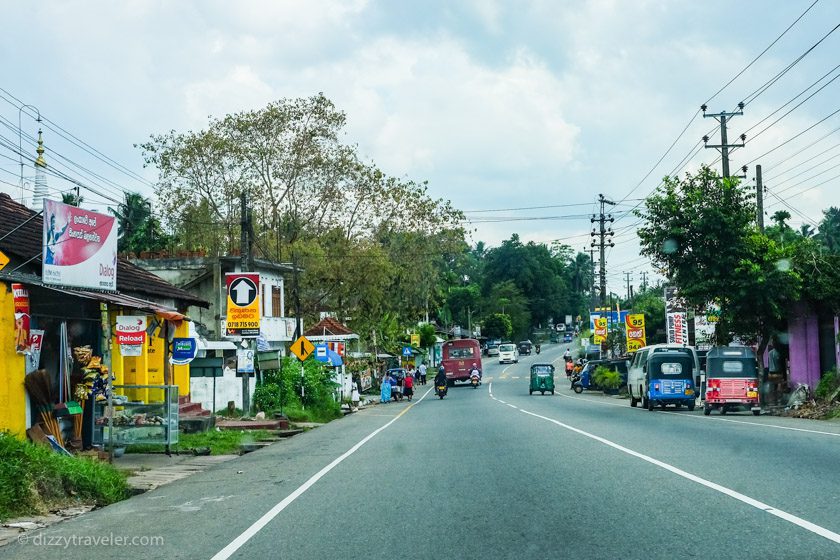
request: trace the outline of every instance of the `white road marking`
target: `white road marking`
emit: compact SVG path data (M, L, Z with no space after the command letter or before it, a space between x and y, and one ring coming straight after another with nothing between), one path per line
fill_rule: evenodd
M771 424L726 418L700 416L686 412L666 411L656 409L655 413L675 415L684 418L690 418L703 421L714 421L725 422L777 429L809 433L836 437L840 437L840 433L785 426L781 425ZM648 412L643 408L633 408L626 404L600 401L592 398L580 397L569 395L565 395L561 393L561 397L587 402L594 404L610 406L615 406L630 410Z
M505 403L508 406L515 409L518 409L518 407L515 407L517 406L511 404Z
M507 402L500 399L495 399L502 404L507 404Z
M415 405L420 403L434 389L430 387L422 397L407 407L394 418L362 439L347 451L334 460L311 477L293 492L273 507L220 551L213 556L211 560L225 560L229 558L240 548L286 508L324 476L378 434L388 428Z
M520 376L513 376L510 378L515 379L520 379Z
M767 513L789 522L815 534L834 542L840 544L840 534L764 503L741 493L700 477L669 464L628 448L606 439L561 422L523 409L518 409L523 413L555 424L563 428L596 441L661 468L686 479L721 493Z

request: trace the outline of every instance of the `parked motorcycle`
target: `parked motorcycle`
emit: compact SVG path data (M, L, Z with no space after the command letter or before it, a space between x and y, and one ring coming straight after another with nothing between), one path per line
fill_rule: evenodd
M572 374L570 378L571 383L571 387L577 394L582 393L583 389L581 378L582 380L582 375L580 371L577 371Z

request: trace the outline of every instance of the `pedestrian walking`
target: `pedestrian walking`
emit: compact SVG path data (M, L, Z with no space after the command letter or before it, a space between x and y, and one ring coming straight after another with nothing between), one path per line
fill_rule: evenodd
M783 363L783 359L778 347L779 343L774 341L768 355L768 374L767 378L769 391L769 402L774 405L779 405L783 388L785 384L785 376Z
M392 391L391 376L387 372L381 384L380 403L386 403L390 402L391 398Z
M413 395L414 377L410 375L407 375L404 381L404 389L403 387L404 396L411 402Z
M352 383L351 400L351 407L353 410L357 410L359 406L360 401L360 397L359 386L358 381L354 379Z
M421 385L426 385L427 383L427 367L425 363L421 363L419 367L420 379Z

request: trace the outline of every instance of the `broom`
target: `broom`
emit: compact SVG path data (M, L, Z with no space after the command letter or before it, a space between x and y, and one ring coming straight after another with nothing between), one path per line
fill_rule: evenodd
M46 370L41 369L29 374L25 376L24 381L25 388L29 394L37 411L41 414L42 423L47 431L56 438L57 442L63 447L63 438L61 434L61 430L57 420L52 414L53 404L49 375Z

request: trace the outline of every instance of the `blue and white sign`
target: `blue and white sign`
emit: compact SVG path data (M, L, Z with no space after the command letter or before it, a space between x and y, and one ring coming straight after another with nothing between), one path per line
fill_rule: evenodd
M317 344L315 348L314 356L317 361L324 362L329 362L329 355L328 348L327 344Z
M402 350L402 356L405 357L411 357L412 355L412 348L409 346L404 346Z
M195 338L173 338L172 343L172 353L170 357L170 363L177 365L185 365L190 363L195 358L197 349L197 344Z

